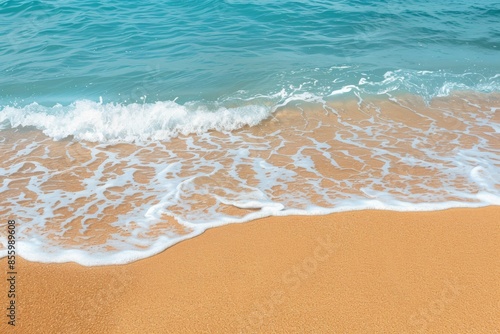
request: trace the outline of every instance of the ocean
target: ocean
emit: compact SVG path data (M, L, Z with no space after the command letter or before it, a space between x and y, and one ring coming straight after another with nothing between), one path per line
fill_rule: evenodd
M152 256L183 240L189 239L212 227L279 215L318 215L350 210L379 209L403 211L441 210L449 208L500 205L500 1L483 0L439 2L386 0L328 1L219 0L201 1L58 0L40 1L0 1L0 215L0 256L7 256L7 219L16 219L19 252L25 259L43 262L75 262L88 266L126 263Z

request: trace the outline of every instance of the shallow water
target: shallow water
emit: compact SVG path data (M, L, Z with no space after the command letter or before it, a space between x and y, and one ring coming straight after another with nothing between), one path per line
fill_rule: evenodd
M4 157L0 170L5 177L0 194L4 215L18 219L21 223L18 233L22 241L22 255L29 259L39 261L75 261L88 265L130 262L159 252L181 240L192 237L211 227L269 216L298 214L302 215L323 214L348 210L379 209L407 211L500 205L500 111L500 95L463 93L435 99L427 105L421 97L409 95L387 100L348 100L329 104L299 103L278 109L272 116L256 125L230 131L210 131L199 134L180 135L168 141L147 141L131 143L97 143L71 138L55 141L35 129L4 131L0 148Z

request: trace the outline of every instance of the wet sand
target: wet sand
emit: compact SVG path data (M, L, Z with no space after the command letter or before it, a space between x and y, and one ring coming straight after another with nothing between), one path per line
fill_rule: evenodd
M0 213L24 223L18 237L30 241L31 250L25 249L24 256L31 261L75 261L87 265L125 263L155 254L180 240L198 235L208 226L213 227L229 221L246 221L288 210L325 214L334 211L369 208L436 210L458 205L498 204L500 164L498 153L500 114L500 94L459 93L427 102L419 96L404 95L392 99L342 100L323 104L299 103L280 108L269 118L255 126L228 132L209 131L203 134L180 135L167 141L156 140L129 143L89 142L71 136L57 141L35 128L14 128L0 131L0 168L5 181L0 196ZM74 248L86 252L87 256L74 256ZM5 249L0 240L0 251Z
M3 315L0 333L216 333L220 332L267 333L500 333L500 207L493 206L480 209L458 209L430 212L403 213L384 211L362 211L341 213L324 216L294 216L262 219L243 224L233 224L209 230L197 237L177 244L158 255L123 266L85 267L74 263L48 264L29 262L18 258L17 297L17 326L12 329ZM2 278L1 307L6 306L6 279ZM1 259L2 267L7 268L6 259Z

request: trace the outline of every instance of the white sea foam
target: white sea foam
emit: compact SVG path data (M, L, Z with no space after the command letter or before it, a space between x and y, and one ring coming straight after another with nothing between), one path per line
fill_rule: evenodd
M0 112L0 121L5 129L0 132L0 148L4 157L0 165L0 209L18 220L19 254L29 260L45 262L61 262L74 261L84 265L123 264L156 254L178 242L200 234L208 228L271 216L296 215L317 215L351 210L378 209L401 211L439 210L455 207L477 207L500 204L500 135L498 131L498 95L461 94L427 104L415 96L403 97L389 95L389 99L373 100L366 98L364 88L354 87L338 94L356 93L356 99L332 103L328 98L297 91L291 93L284 91L262 99L277 101L274 105L247 100L233 107L219 105L211 109L198 103L180 105L174 102L124 105L79 101L69 106L45 107L35 104L21 108L7 107ZM18 132L11 129L20 126L33 126L45 133L46 138L37 131ZM6 237L0 234L0 256L6 256ZM392 83L401 81L388 72L386 79ZM359 85L379 88L365 80ZM55 141L70 136L74 139Z
M52 107L45 107L35 103L19 108L8 106L3 108L0 112L0 122L12 128L22 126L34 126L48 136L57 140L73 135L76 139L97 142L114 142L121 141L128 142L140 140L165 140L179 135L198 134L211 130L224 131L231 131L246 126L254 126L264 119L270 116L273 110L263 105L244 105L234 108L216 107L211 110L206 106L180 105L173 101L138 104L99 103L86 100L80 100L68 106L56 105Z

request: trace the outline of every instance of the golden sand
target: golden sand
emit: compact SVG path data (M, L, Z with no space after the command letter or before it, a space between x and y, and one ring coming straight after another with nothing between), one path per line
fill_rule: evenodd
M359 211L320 216L267 218L243 224L234 224L208 230L200 236L178 244L156 256L123 266L85 267L73 263L61 264L32 263L18 258L18 308L16 329L8 327L5 315L0 326L0 333L216 333L224 332L267 333L500 333L500 206L478 209L459 209L431 212L403 213L383 211ZM5 269L2 280L1 305L6 306ZM2 259L2 268L6 268L6 260Z

